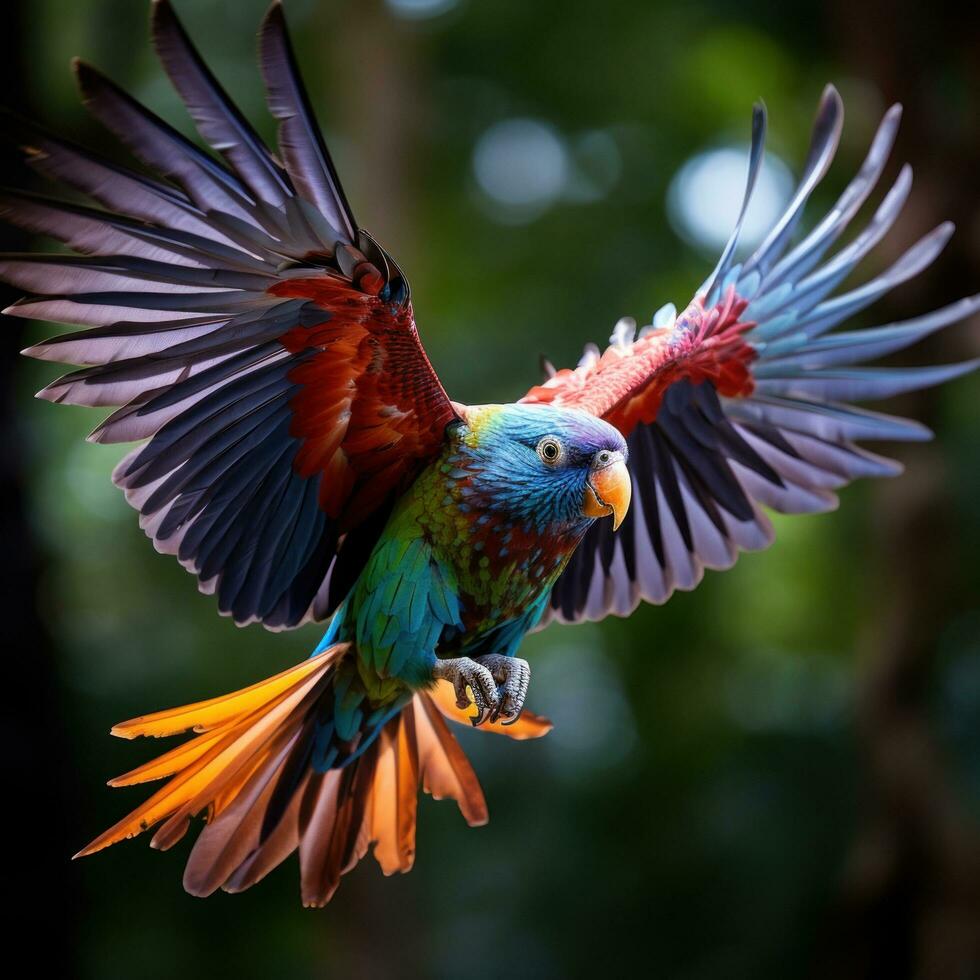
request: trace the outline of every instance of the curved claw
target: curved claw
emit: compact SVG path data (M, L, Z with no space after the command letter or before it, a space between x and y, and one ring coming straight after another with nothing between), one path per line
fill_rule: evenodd
M519 720L523 713L524 706L523 703L512 717L508 716L508 718L502 721L501 726L508 727L514 724Z
M477 707L477 714L469 719L472 726L475 728L480 726L488 720L493 720L490 709L486 707Z

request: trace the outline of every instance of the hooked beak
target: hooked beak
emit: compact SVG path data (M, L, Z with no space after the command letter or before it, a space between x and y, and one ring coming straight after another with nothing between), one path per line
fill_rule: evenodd
M583 512L586 516L595 518L613 515L613 529L617 530L625 517L629 507L631 496L631 480L622 454L617 452L608 463L592 471L587 481L583 506Z

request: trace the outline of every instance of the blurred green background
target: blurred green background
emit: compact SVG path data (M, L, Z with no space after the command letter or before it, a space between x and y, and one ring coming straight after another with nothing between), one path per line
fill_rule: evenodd
M154 854L141 839L72 865L67 857L143 797L143 789L108 791L103 781L149 757L158 747L109 739L113 721L240 687L302 659L321 635L317 626L280 636L232 626L172 560L156 555L107 475L122 450L83 443L98 416L30 400L54 371L16 358L16 349L57 329L4 321L4 608L8 668L5 722L11 947L39 923L49 944L32 953L59 975L97 978L250 977L582 977L601 973L683 978L980 976L980 376L895 402L938 430L935 443L894 449L910 471L897 482L848 488L835 514L777 520L778 545L658 607L601 626L553 627L524 645L535 672L530 704L557 724L546 740L519 744L462 731L492 807L489 827L470 831L450 803L422 802L416 870L386 881L370 858L349 876L326 911L302 910L294 860L245 895L193 899L181 891L182 853ZM980 80L978 23L941 5L608 0L603 5L519 0L286 0L300 63L359 221L389 247L409 275L426 348L452 396L470 402L512 400L538 380L539 354L566 365L625 313L643 322L666 300L685 304L710 267L737 205L725 148L744 151L752 101L764 96L770 111L770 209L786 194L785 173L799 173L820 88L830 79L842 90L848 118L837 163L809 209L811 225L859 165L881 113L895 99L907 106L891 177L906 158L917 171L911 204L864 270L880 269L940 219L954 217L961 230L938 265L860 318L867 326L915 315L980 287ZM109 143L77 104L67 60L82 54L187 133L192 129L151 54L143 0L8 1L3 71L10 104L105 152ZM213 67L263 133L271 136L253 54L264 0L176 0L175 6ZM955 327L918 349L910 360L952 360L980 352L976 322ZM699 180L673 181L692 159ZM22 180L8 160L4 179ZM10 233L5 248L29 244Z

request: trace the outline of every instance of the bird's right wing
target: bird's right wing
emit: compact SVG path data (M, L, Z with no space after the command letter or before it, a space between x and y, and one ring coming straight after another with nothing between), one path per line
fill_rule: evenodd
M191 44L166 0L153 6L153 39L158 53L203 137L228 166L184 138L98 72L80 63L75 68L87 108L159 178L124 169L70 143L33 129L24 146L32 167L95 200L100 209L15 191L0 191L0 218L84 253L7 255L0 259L1 278L33 294L6 311L14 315L87 327L29 348L30 356L82 366L39 393L49 401L116 408L90 437L97 442L140 442L113 473L159 551L176 555L234 621L284 629L331 615L359 571L395 497L441 448L445 427L458 417L419 343L407 285L385 252L357 226L313 117L294 60L280 5L274 2L260 30L260 56L271 112L278 121L280 158L270 151L228 98Z
M931 435L921 424L856 407L853 402L879 399L947 381L974 369L980 361L917 368L866 366L978 311L980 296L972 296L907 321L868 329L839 331L834 328L931 264L949 239L953 226L945 222L909 249L894 264L864 284L834 293L891 227L908 196L912 174L905 166L864 229L828 259L824 258L872 192L884 169L900 118L898 106L886 113L863 165L829 213L793 246L792 239L808 198L831 164L841 132L843 112L838 93L829 86L821 101L803 175L789 205L756 251L742 264L734 260L741 218L713 273L680 315L669 303L635 339L630 325L620 324L603 354L591 346L576 369L560 371L529 392L524 401L577 407L607 419L628 438L634 502L617 534L609 521L596 521L553 588L546 618L574 622L630 613L642 600L661 604L677 589L690 590L700 582L705 568L728 569L741 551L765 548L774 536L764 506L785 514L824 511L837 506L836 490L858 477L896 475L902 467L856 444L863 440L920 440ZM756 107L743 216L761 163L765 128L764 109Z

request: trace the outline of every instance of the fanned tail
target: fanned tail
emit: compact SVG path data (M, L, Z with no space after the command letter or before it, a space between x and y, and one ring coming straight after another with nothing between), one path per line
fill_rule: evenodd
M77 854L85 856L158 825L150 846L167 850L184 836L194 815L204 812L207 823L190 853L183 881L189 893L205 897L219 888L236 893L256 883L294 851L299 850L302 900L305 906L322 906L332 898L342 875L353 868L374 844L374 855L386 875L410 870L414 862L416 816L419 786L437 799L455 799L466 822L474 827L488 822L487 806L478 779L443 717L466 721L445 681L429 692L418 692L397 715L384 722L371 744L342 767L319 772L311 763L318 725L332 701L333 670L349 650L342 643L264 681L228 695L148 715L115 726L112 733L122 737L165 736L193 729L197 736L109 783L113 786L126 786L171 777L159 791ZM489 726L518 739L537 737L550 730L550 722L526 713L515 726Z

